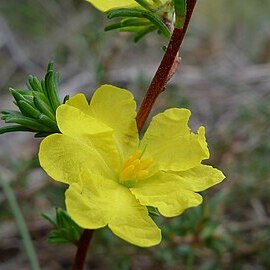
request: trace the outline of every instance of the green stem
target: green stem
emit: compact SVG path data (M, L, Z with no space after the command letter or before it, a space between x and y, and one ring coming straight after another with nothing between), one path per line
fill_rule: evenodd
M1 175L0 176L0 186L2 186L2 188L6 196L8 202L10 206L12 212L17 224L18 229L21 235L25 250L29 259L29 260L32 270L41 270L39 263L33 244L28 230L22 213L17 201L14 193L12 189L8 183L3 179Z

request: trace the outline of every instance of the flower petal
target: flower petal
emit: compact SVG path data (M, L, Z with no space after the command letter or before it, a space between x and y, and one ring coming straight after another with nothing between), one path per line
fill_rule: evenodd
M189 170L180 172L173 172L176 174L180 177L179 181L180 181L182 186L187 189L190 190L198 192L202 191L208 188L221 182L225 177L221 171L210 166L204 165L200 165Z
M106 125L113 129L114 135L117 142L118 148L124 160L136 150L138 146L139 141L137 128L136 121L136 104L133 98L133 95L129 91L110 85L104 85L96 90L91 100L90 107L92 117L102 122Z
M85 113L86 114L90 114L89 104L84 94L80 93L77 94L73 96L68 100L67 100L65 104L71 106L75 107L75 108L79 109Z
M146 132L140 146L141 149L145 149L144 156L153 158L158 165L160 170L169 171L184 171L199 165L203 159L209 158L209 153L205 137L205 132L203 126L198 130L198 134L191 133L187 124L191 113L186 109L179 109L175 108L166 110L166 111L155 116L152 120L149 127Z
M88 169L94 172L102 174L107 176L114 177L113 172L107 165L96 150L89 144L85 144L84 142L68 136L60 134L54 134L47 137L41 142L39 152L39 159L41 167L54 179L61 182L70 184L78 181L78 175L84 170Z
M64 134L80 141L84 144L89 145L93 148L101 155L105 162L110 168L114 169L118 172L120 168L121 161L119 153L117 149L116 142L113 136L113 130L109 127L100 121L96 119L85 113L81 109L65 104L58 107L56 115L58 126L61 132ZM74 99L71 101L74 106ZM80 106L86 103L80 103L79 106ZM87 107L82 107L86 110Z
M103 227L108 224L109 228L118 236L129 242L142 247L152 246L158 244L161 240L161 234L159 229L149 216L146 207L139 204L139 203L127 188L114 181L105 178L99 175L93 175L86 171L81 174L81 184L72 184L66 192L66 205L69 213L76 223L84 228L93 229Z
M143 205L148 206L152 206L158 208L159 212L163 215L167 217L173 217L181 214L184 210L188 208L197 206L202 203L202 196L190 190L185 189L185 187L181 185L181 181L179 181L179 177L170 173L160 172L148 178L138 181L136 185L132 188L130 188L131 191L140 202Z
M114 8L121 8L138 6L138 4L133 0L86 0L89 2L93 5L98 9L104 12Z

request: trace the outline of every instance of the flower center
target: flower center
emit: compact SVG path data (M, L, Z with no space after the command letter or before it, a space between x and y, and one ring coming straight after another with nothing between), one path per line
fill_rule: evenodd
M148 174L148 168L152 162L152 159L141 159L142 157L142 152L138 149L134 154L129 157L125 162L120 173L120 182L124 184L129 181L132 180L136 180L141 179L147 176Z

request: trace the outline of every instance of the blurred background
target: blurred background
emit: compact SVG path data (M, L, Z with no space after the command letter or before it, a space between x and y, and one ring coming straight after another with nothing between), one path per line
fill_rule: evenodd
M270 269L270 123L270 1L200 0L197 6L181 54L181 67L155 105L153 113L160 112L169 107L186 107L192 110L191 126L195 129L202 125L206 126L208 142L212 155L208 162L221 169L227 177L223 183L204 193L205 201L201 207L188 210L180 217L169 219L156 219L163 231L163 241L159 246L148 249L139 249L115 237L106 229L95 232L86 269L131 269L200 270L223 269ZM167 43L163 38L153 33L138 44L133 43L131 35L116 32L104 33L103 29L109 22L104 15L82 0L8 0L0 1L0 109L15 109L8 88L24 89L27 76L31 74L43 77L49 61L53 60L61 76L60 96L83 91L89 98L94 88L103 83L109 83L132 90L139 104L163 54L161 47ZM49 244L46 237L52 226L41 216L42 212L54 213L54 207L64 207L64 188L49 179L38 166L37 155L39 140L33 138L32 134L17 133L0 136L0 176L12 186L23 212L43 269L59 270L70 269L75 248L68 245L59 246ZM4 194L0 188L0 270L31 269L15 223Z

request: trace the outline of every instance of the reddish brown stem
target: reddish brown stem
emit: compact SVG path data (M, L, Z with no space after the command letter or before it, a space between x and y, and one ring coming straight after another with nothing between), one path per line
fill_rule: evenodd
M144 98L138 113L137 118L137 122L138 130L141 130L156 100L160 93L164 91L167 83L172 76L175 72L178 66L177 61L179 61L178 54L180 48L187 30L194 8L196 4L197 0L187 0L187 14L186 19L184 25L182 29L174 28L168 47L160 64L155 74Z
M86 259L88 248L92 238L94 231L94 230L85 229L83 232L79 241L77 251L72 269L75 270L81 270L84 268L84 264Z

